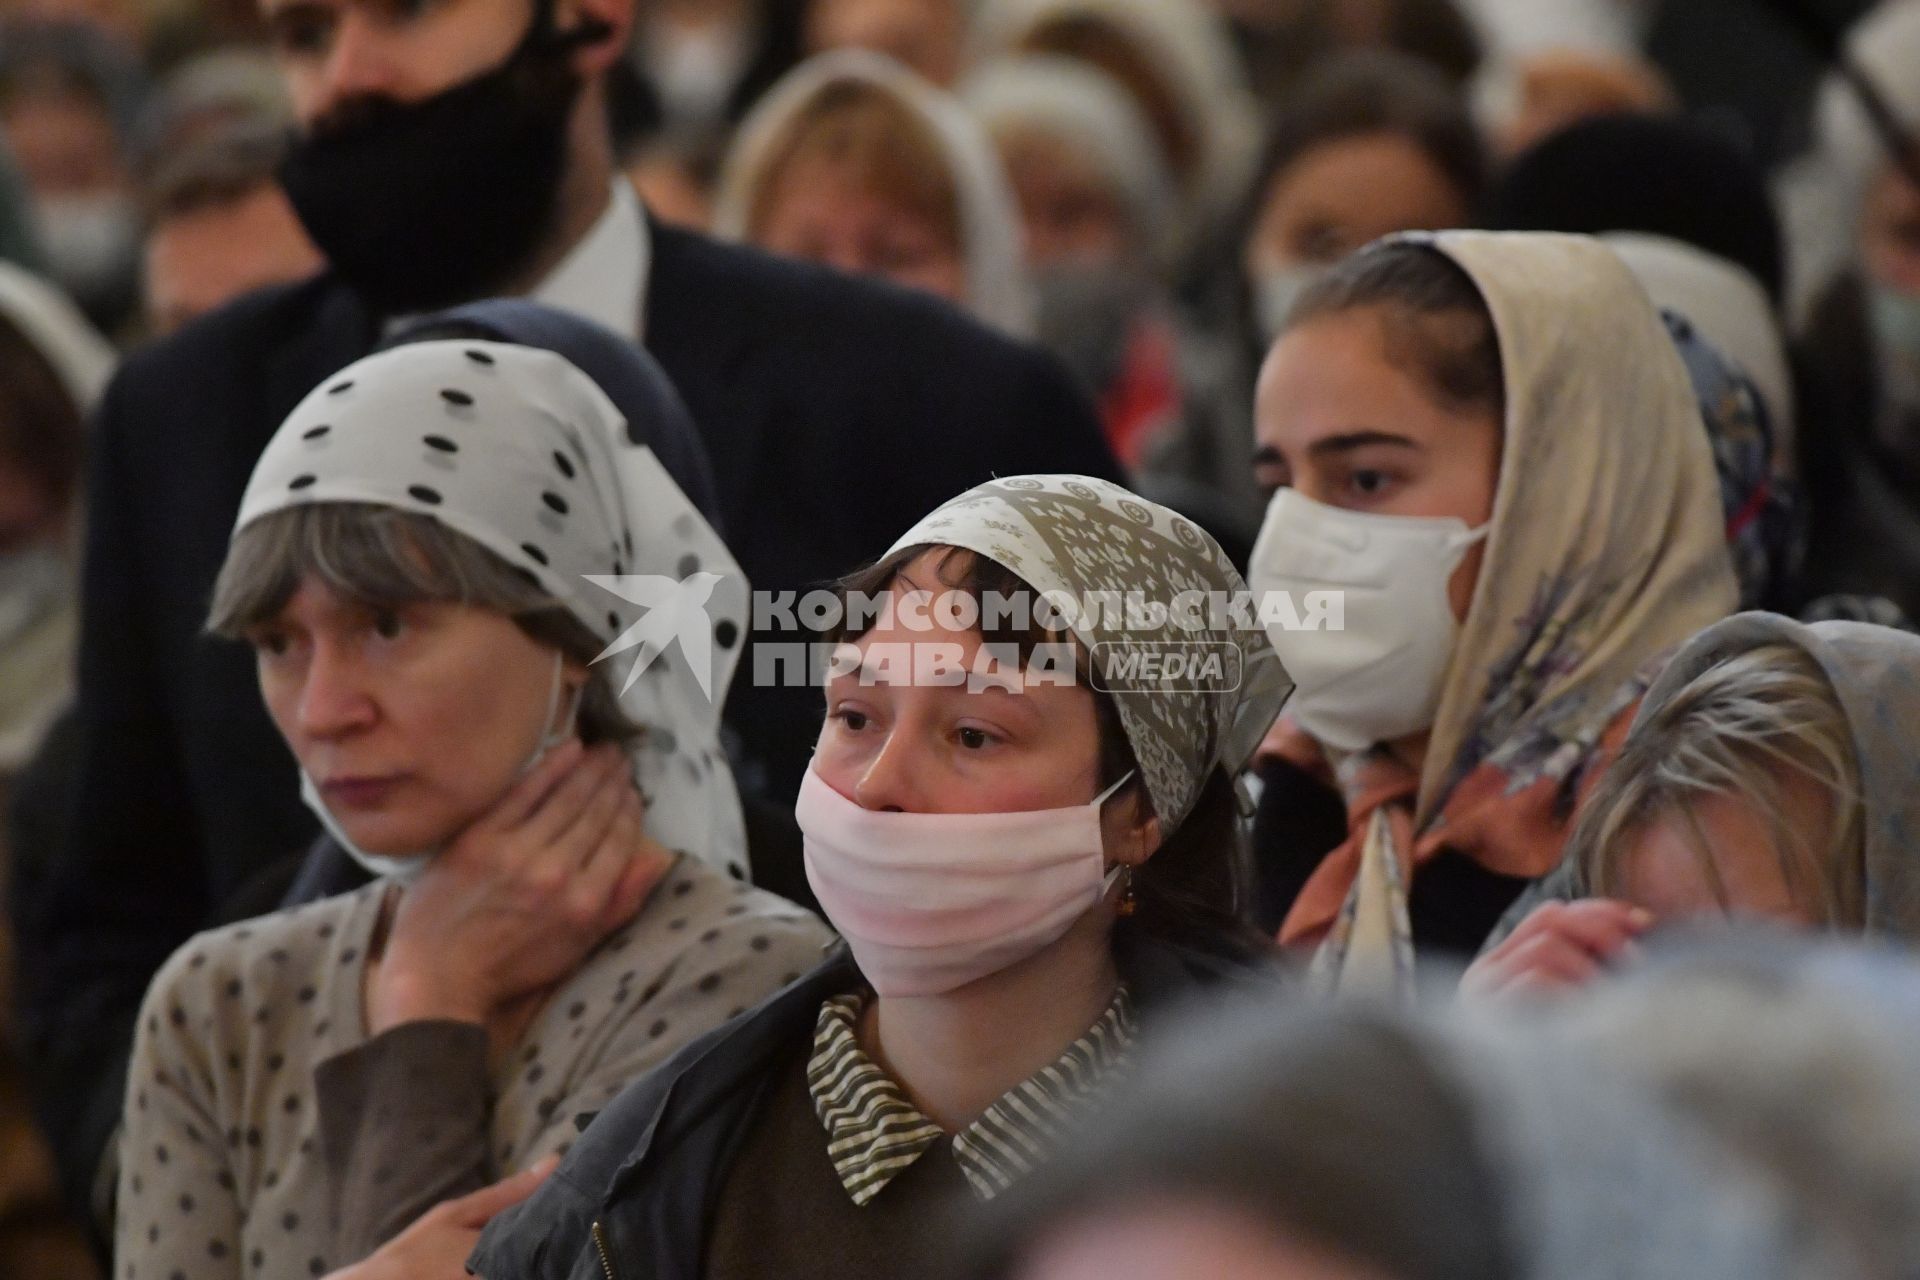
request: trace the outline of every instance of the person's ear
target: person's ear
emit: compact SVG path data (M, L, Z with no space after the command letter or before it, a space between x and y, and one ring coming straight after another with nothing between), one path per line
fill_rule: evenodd
M634 0L556 0L555 28L563 33L576 33L571 57L576 70L584 80L590 81L604 74L625 56L634 21Z
M1144 799L1144 790L1137 781L1130 784L1117 796L1103 825L1108 857L1113 862L1136 867L1146 862L1163 842L1160 822Z

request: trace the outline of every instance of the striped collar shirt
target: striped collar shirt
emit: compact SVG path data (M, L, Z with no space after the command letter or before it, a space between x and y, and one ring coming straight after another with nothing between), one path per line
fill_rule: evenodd
M923 1113L859 1046L856 1029L869 995L854 992L823 1003L807 1071L809 1090L828 1139L830 1158L843 1185L856 1205L865 1205L947 1134ZM979 1200L989 1200L1038 1167L1076 1119L1128 1065L1135 1028L1131 997L1123 984L1102 1017L1056 1061L997 1100L987 1111L953 1136L952 1154Z

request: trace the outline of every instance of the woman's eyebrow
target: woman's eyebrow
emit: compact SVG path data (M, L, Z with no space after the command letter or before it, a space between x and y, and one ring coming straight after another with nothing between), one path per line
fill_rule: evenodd
M1378 430L1362 430L1323 438L1309 446L1308 452L1316 457L1323 457L1352 451L1359 448L1373 446L1392 446L1414 450L1421 446L1410 438Z

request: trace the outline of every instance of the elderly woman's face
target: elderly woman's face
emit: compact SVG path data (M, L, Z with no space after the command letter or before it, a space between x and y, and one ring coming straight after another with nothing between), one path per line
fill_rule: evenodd
M1027 264L1038 269L1057 265L1120 266L1137 249L1122 197L1091 162L1075 152L1065 139L1032 129L1008 129L994 138L1020 206Z
M846 273L877 276L933 293L963 306L968 301L965 266L959 246L929 221L872 189L864 177L832 158L815 156L797 159L781 174L753 240L771 252L823 264Z
M477 818L509 789L548 732L548 717L562 715L586 673L576 664L558 664L555 650L533 640L504 614L452 603L424 603L387 611L347 600L309 577L276 618L251 630L263 695L272 718L333 815L356 845L374 854L404 855L441 844ZM564 684L557 708L553 706L557 664Z
M1377 308L1358 308L1316 317L1284 333L1261 370L1256 402L1256 476L1267 490L1289 485L1315 502L1380 515L1456 518L1477 529L1491 518L1500 467L1502 432L1496 414L1442 405L1418 375L1390 351L1386 328ZM1478 576L1485 542L1471 548L1449 581L1449 599L1456 617L1464 619Z
M1016 692L986 680L971 688L965 680L942 683L931 674L936 660L962 672L984 671L981 634L941 607L942 596L959 603L940 576L947 551L935 548L906 565L892 593L893 607L880 623L846 648L848 673L834 675L827 685L827 716L814 755L814 770L835 790L867 809L919 813L1000 813L1071 807L1090 803L1100 791L1100 736L1093 692L1068 670L1060 682L1026 681ZM1121 858L1139 833L1129 824L1136 807L1117 799L1103 809L1109 855Z

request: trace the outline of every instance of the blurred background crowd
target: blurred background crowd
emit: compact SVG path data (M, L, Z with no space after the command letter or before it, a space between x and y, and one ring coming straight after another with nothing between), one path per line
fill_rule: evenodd
M798 587L874 559L928 502L845 510L784 458L821 451L843 477L953 449L952 475L1078 470L1112 479L1202 528L1258 587L1272 492L1302 474L1274 343L1371 298L1446 313L1445 286L1368 273L1354 255L1394 233L1474 230L1595 236L1660 311L1655 339L1613 323L1606 272L1577 257L1450 253L1483 296L1504 395L1507 468L1479 521L1564 557L1500 569L1512 616L1583 622L1580 592L1683 602L1670 636L1620 620L1619 680L1735 608L1905 632L1920 615L1920 0L640 0L591 97L614 176L655 230L639 279L690 292L700 327L619 313L686 397L712 459L672 477L698 509L726 508L727 540L757 586ZM240 483L293 401L407 319L469 298L429 282L379 299L382 277L409 264L379 233L423 212L394 202L379 168L307 146L337 116L400 91L435 51L367 56L349 88L302 73L347 7L389 30L503 0L0 0L0 807L7 932L0 963L0 1275L65 1279L104 1274L133 1012L159 962L195 930L345 887L303 856L314 832L257 705L240 737L180 706L214 705L251 658L189 671L147 633L197 639ZM1001 1215L968 1267L1033 1280L1164 1275L1299 1277L1909 1275L1920 1262L1920 1081L1911 1080L1920 980L1900 958L1759 945L1686 949L1550 1019L1459 1013L1437 996L1408 1009L1239 1006L1144 1063L1112 1126ZM1565 914L1552 899L1626 892L1598 834L1577 835L1562 862L1568 813L1503 806L1540 775L1642 814L1568 763L1635 730L1648 789L1662 752L1709 751L1650 712L1693 705L1652 678L1549 740L1444 703L1439 720L1341 742L1331 712L1282 719L1254 758L1252 925L1338 968L1361 950L1379 841L1431 887L1398 888L1397 943L1478 965L1485 986L1539 977L1545 938L1577 940L1579 978L1643 927ZM832 357L901 415L766 452L749 486L713 419L747 403L770 424L861 418L845 399L794 410L782 372L758 355L722 358L739 311L800 336L812 312L779 310L723 271L683 284L675 228L929 295L1047 363L958 365L940 388L940 337L881 310ZM1849 759L1833 790L1874 791L1867 820L1891 830L1825 920L1905 939L1918 927L1900 788L1875 772L1919 760L1920 664L1896 649L1826 726ZM818 703L754 690L730 703L726 729L755 883L812 907L790 811L819 721ZM420 243L483 247L541 157L478 93L382 162L423 163L442 124L501 167L441 197ZM1681 454L1705 436L1731 575L1667 595L1650 562L1673 562L1661 484L1616 454ZM347 318L317 301L298 323L355 335L327 359L271 332L290 312L229 303L334 270L377 306ZM1341 755L1410 730L1433 731L1434 753L1386 783L1411 824L1377 836L1382 804ZM164 588L114 580L100 549L147 545L175 516L204 565ZM971 453L972 385L1030 375L1042 411ZM1626 414L1646 419L1605 448L1566 448L1516 480L1517 441ZM1686 445L1653 421L1671 405L1605 400L1654 364L1684 366ZM1618 508L1604 552L1549 531L1587 502ZM1531 651L1499 668L1535 706L1569 673ZM113 707L120 679L164 687L166 725ZM1491 661L1510 643L1480 602L1459 642ZM202 415L246 419L247 457L198 432ZM84 625L146 659L79 663ZM284 795L262 802L244 783L262 741ZM119 879L110 854L148 841L159 871ZM571 292L521 289L608 323L578 278ZM1710 721L1701 741L1766 735L1732 718ZM446 335L519 341L484 316ZM1817 733L1749 689L1801 742ZM1775 785L1727 766L1728 793ZM220 390L254 368L273 389ZM164 900L152 937L126 923ZM170 746L115 754L144 732Z

